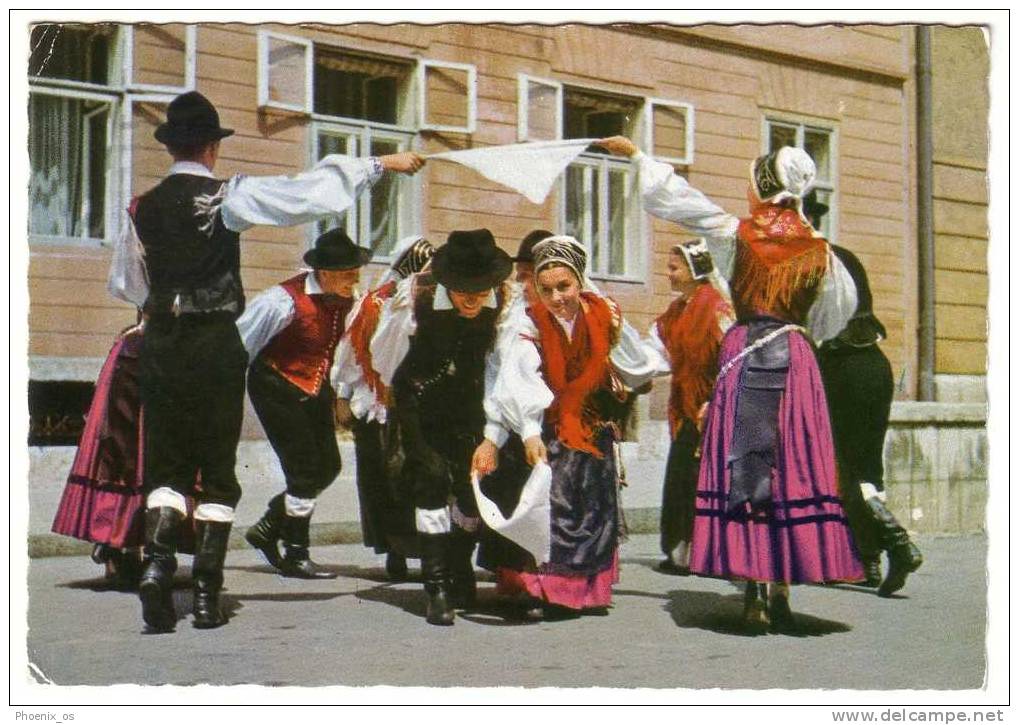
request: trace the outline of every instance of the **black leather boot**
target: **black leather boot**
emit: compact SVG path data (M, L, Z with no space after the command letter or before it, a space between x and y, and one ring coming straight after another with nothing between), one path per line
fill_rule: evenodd
M450 602L456 609L469 609L475 605L477 592L476 576L473 564L473 556L476 544L474 536L466 531L455 527L450 537L450 545L449 558L451 581L450 590Z
M264 558L271 566L279 568L281 559L278 544L281 537L280 532L284 514L284 494L281 493L271 499L264 514L259 521L246 530L245 539L249 544L260 552Z
M878 589L878 596L886 597L903 588L909 574L917 570L923 562L922 554L909 538L908 533L895 518L879 498L873 496L865 500L866 504L880 528L880 536L881 548L887 552L889 562L887 576Z
M406 558L399 554L389 551L386 555L385 568L386 574L390 581L397 582L402 582L407 580L408 576L408 568Z
M310 517L296 517L285 515L282 523L281 532L285 553L278 566L282 575L286 577L308 579L332 579L338 577L336 573L323 568L310 559L309 551L310 539Z
M795 623L790 604L790 588L788 584L782 583L770 583L769 588L768 615L770 622L771 630L778 632L788 632L795 630Z
M431 534L419 533L418 538L421 556L421 569L427 600L426 621L432 625L449 626L454 624L455 614L450 599L450 575L448 565L448 554L450 543L450 534Z
M193 603L193 626L200 629L215 628L227 623L227 619L220 607L219 596L223 583L223 568L232 523L199 520L196 524L196 542L192 571L194 596Z
M139 582L139 596L142 606L143 620L152 632L169 632L175 629L177 618L172 596L173 580L177 565L175 554L181 526L185 516L179 511L170 507L160 507L146 510L146 537L144 570Z

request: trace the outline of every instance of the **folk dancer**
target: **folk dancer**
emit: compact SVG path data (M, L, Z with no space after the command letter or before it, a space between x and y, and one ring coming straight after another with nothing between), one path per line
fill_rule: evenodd
M751 165L750 216L742 220L726 213L692 187L668 165L641 154L627 138L615 137L598 142L614 153L629 156L639 165L644 208L654 215L681 223L688 231L703 236L722 275L729 281L738 322L725 336L719 358L720 369L705 421L690 565L691 573L745 580L744 623L750 630L787 629L794 624L789 602L789 584L862 580L862 568L837 491L833 445L827 406L812 344L832 337L843 328L856 306L856 288L841 262L800 213L800 202L817 173L812 159L800 149L786 147L755 160Z
M395 418L391 413L392 392L382 381L372 359L370 345L379 323L383 306L395 293L399 282L426 269L435 251L430 242L417 234L400 240L393 251L394 260L379 285L358 300L348 318L346 332L339 345L331 374L334 388L337 392L336 417L338 424L351 428L355 440L356 478L363 543L386 555L385 568L390 580L401 581L407 577L407 557L418 557L412 493L405 490L402 469L402 456Z
M427 597L426 620L432 625L446 626L454 624L454 607L471 607L477 591L472 559L479 522L469 476L472 453L484 434L485 418L483 399L500 317L510 304L503 284L513 268L509 255L497 247L490 230L453 231L433 256L430 273L416 275L401 282L397 293L387 302L370 350L382 383L391 388L406 459L404 468L413 483L416 526L425 593Z
M129 224L114 256L125 258L142 273L129 276L132 289L113 290L124 299L143 298L148 320L140 354L140 387L144 418L144 482L147 493L145 568L139 588L143 619L151 631L172 631L176 623L172 586L179 537L186 510L185 497L200 472L201 489L194 515L197 524L194 563L194 626L209 629L227 623L219 604L228 536L241 493L234 469L243 411L244 376L249 360L234 322L245 306L240 273L240 233L257 224L291 225L339 215L386 170L412 172L421 167L423 159L411 153L368 159L328 156L307 172L292 178L235 176L227 181L213 177L221 140L234 132L221 127L215 107L200 93L190 92L175 98L168 107L167 122L156 128L156 140L165 145L175 161L164 181L131 203Z

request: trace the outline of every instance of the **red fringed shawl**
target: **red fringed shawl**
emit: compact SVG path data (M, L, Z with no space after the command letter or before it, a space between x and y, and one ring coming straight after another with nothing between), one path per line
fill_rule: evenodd
M527 311L537 328L540 338L539 350L546 383L554 395L553 403L546 412L546 420L554 425L558 439L568 447L602 457L595 445L590 410L585 415L585 404L591 394L609 383L610 369L609 357L615 332L613 326L611 306L603 299L593 293L581 292L581 308L573 327L572 339L568 339L562 327L543 304L532 305Z
M351 344L357 364L361 369L368 387L383 405L388 405L389 397L389 390L382 381L380 376L373 366L370 348L370 342L379 322L381 309L385 301L393 295L397 286L395 281L390 281L384 285L367 293L355 318L348 329Z
M719 318L734 317L732 308L724 296L710 284L703 282L689 299L676 299L656 321L657 334L669 353L672 366L671 388L668 407L671 434L675 436L683 419L696 422L699 410L709 398L718 369L718 356L723 334Z
M816 234L795 209L761 202L750 193L751 216L740 221L734 273L731 283L733 298L740 317L766 314L799 323L803 322L816 293L817 286L826 271L827 263L827 247L825 239Z

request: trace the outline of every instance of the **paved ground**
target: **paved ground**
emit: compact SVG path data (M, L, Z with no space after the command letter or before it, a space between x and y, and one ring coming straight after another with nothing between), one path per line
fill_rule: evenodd
M340 573L337 580L318 582L283 580L271 574L251 550L230 552L225 602L233 613L229 626L205 632L191 628L187 566L182 566L175 596L181 620L174 635L142 635L139 605L134 595L102 590L95 565L80 556L32 559L29 571L28 658L45 678L59 685L156 684L362 685L749 688L967 689L980 687L984 674L986 539L979 536L917 539L928 560L899 597L881 600L870 590L852 587L801 587L793 590L793 606L800 629L797 635L746 636L737 626L742 600L733 585L721 581L662 575L655 571L656 536L635 536L623 547L621 578L609 616L526 624L513 621L484 583L479 611L460 616L453 628L430 627L423 620L424 603L419 583L388 584L378 557L357 544L316 549L317 558Z

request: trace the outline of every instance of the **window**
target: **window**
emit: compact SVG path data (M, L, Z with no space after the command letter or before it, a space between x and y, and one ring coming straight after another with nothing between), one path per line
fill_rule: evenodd
M119 95L112 83L116 80L117 28L113 25L40 24L32 27L30 39L29 153L30 159L29 199L29 241L44 242L101 244L113 225L110 218L112 191L114 122L119 108Z
M825 238L834 241L834 235L837 229L837 199L835 182L836 172L834 165L834 148L835 134L833 129L785 119L765 118L765 153L769 153L785 146L791 146L803 149L811 156L817 166L817 176L814 187L817 191L817 201L828 206L830 210L822 219L819 231Z
M365 157L392 154L410 149L414 136L410 99L415 67L414 62L344 52L333 49L316 47L314 53L314 155L316 160L332 153ZM317 233L342 225L354 241L372 249L378 259L388 257L395 243L415 226L414 180L406 176L387 174L341 218L320 222Z
M640 203L636 172L628 160L612 157L599 147L591 146L567 169L564 182L564 201L561 205L562 229L586 245L590 254L590 272L595 276L637 279L643 274L642 237ZM614 135L637 136L643 103L641 99L564 86L562 90L562 137L566 139L577 138L599 138Z

